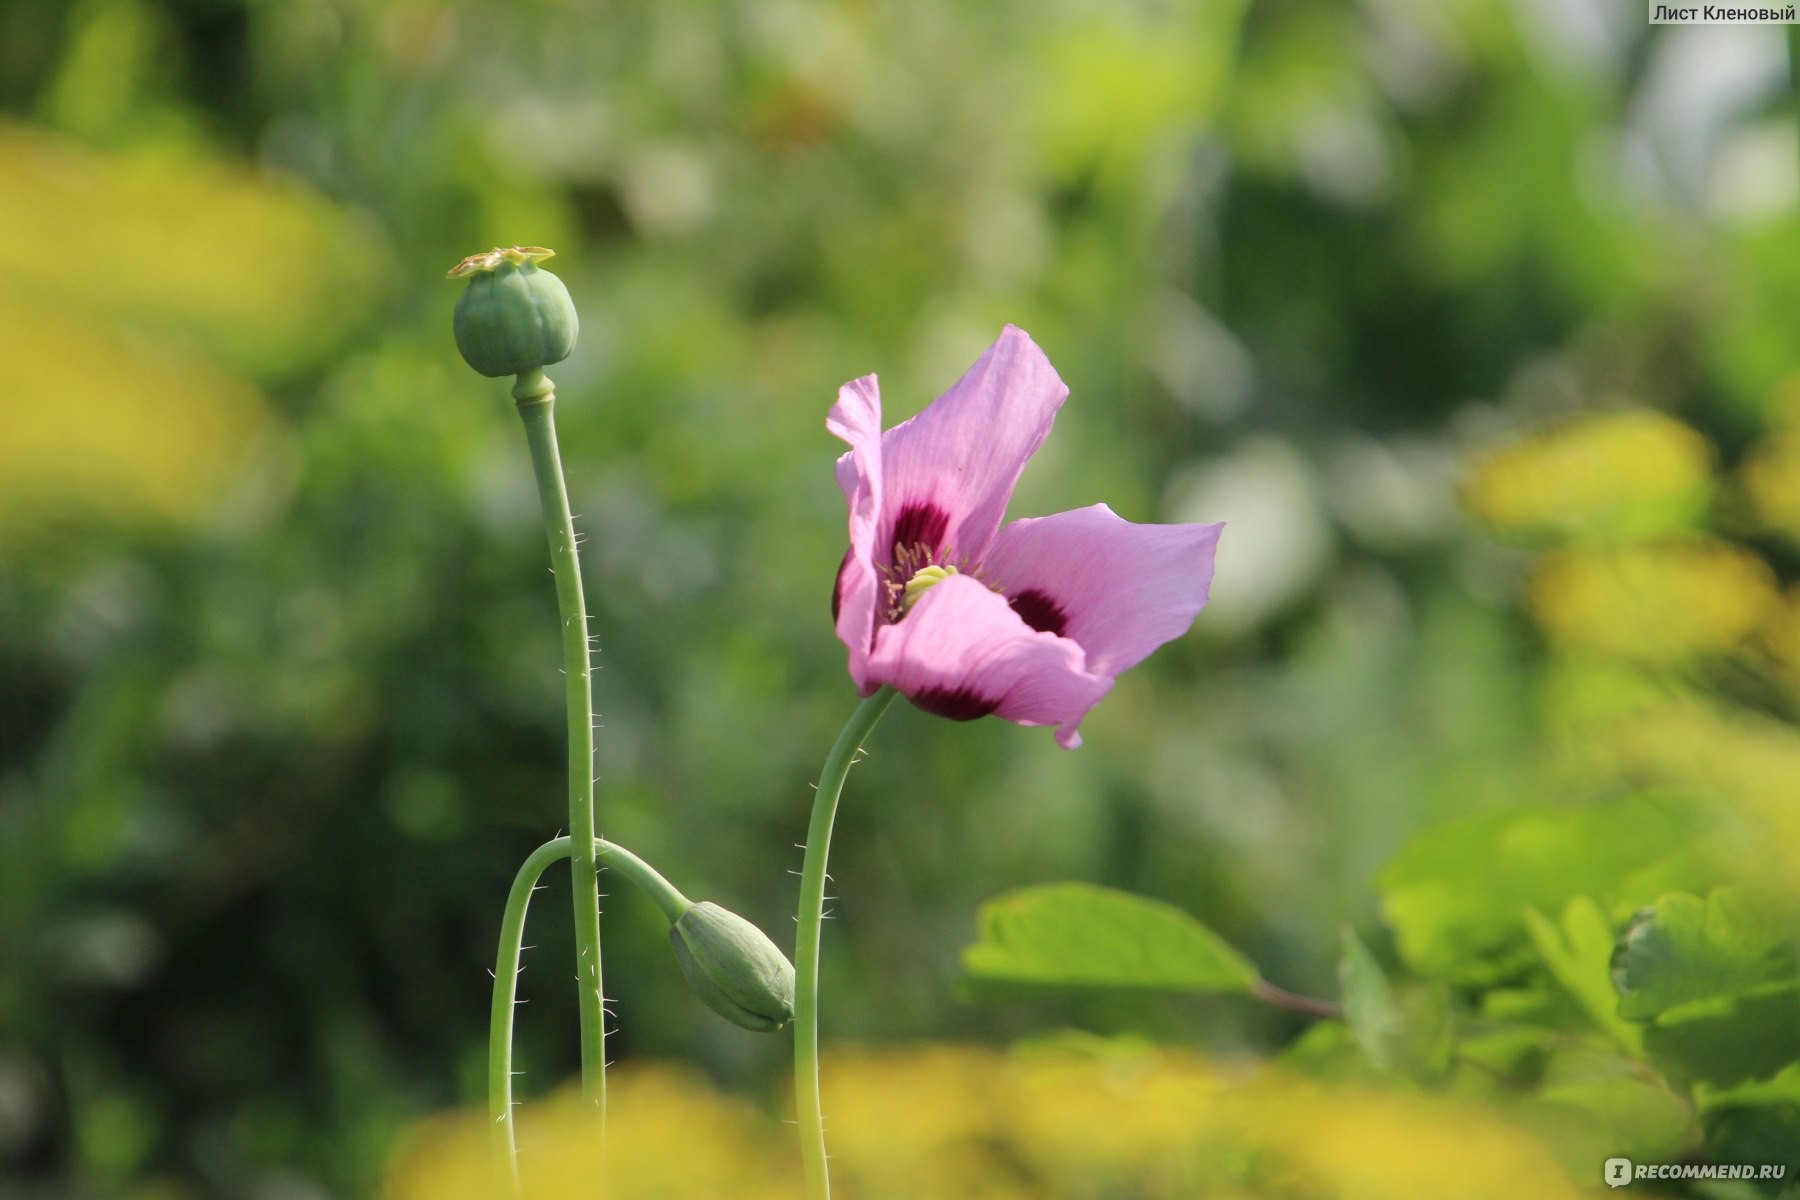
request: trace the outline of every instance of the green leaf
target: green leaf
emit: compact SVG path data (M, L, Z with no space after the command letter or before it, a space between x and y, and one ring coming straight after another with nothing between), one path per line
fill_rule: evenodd
M1717 997L1687 1002L1660 1013L1645 1030L1645 1051L1651 1062L1666 1073L1728 1089L1748 1081L1767 1079L1800 1059L1800 984L1774 983L1734 997Z
M1574 896L1590 896L1606 912L1648 903L1661 893L1696 884L1706 867L1709 817L1691 805L1648 793L1578 808L1513 810L1425 830L1408 841L1378 877L1386 914L1404 959L1419 972L1467 985L1492 985L1529 966L1533 955L1522 913L1528 908L1560 913Z
M1342 934L1342 953L1339 970L1345 1018L1357 1042L1372 1065L1382 1071L1393 1070L1396 1064L1396 1048L1403 1031L1398 1001L1379 964L1352 930L1345 928Z
M1403 999L1391 987L1379 964L1352 930L1345 928L1342 937L1343 950L1339 970L1345 1020L1365 1057L1378 1071L1396 1071L1419 1080L1439 1079L1447 1072L1454 1048L1454 1035L1447 995L1441 987L1413 991Z
M1538 1077L1561 1035L1550 1029L1534 1025L1507 1025L1482 1027L1479 1022L1475 1031L1459 1039L1456 1049L1458 1063L1472 1067L1478 1095L1490 1093L1504 1095Z
M1702 1111L1735 1107L1766 1106L1785 1106L1800 1109L1800 1062L1795 1062L1769 1078L1727 1087L1712 1087L1703 1083L1696 1087L1696 1097Z
M1063 883L1020 889L983 904L979 919L981 938L963 952L965 970L982 981L1073 987L1129 988L1201 993L1250 992L1260 980L1255 967L1209 929L1179 909L1160 902L1089 884Z
M1733 1107L1709 1114L1708 1157L1717 1162L1785 1164L1790 1182L1800 1170L1800 1106L1790 1105ZM1795 1194L1789 1190L1779 1193L1786 1198Z
M1668 894L1637 914L1623 936L1612 959L1612 979L1620 997L1618 1012L1627 1019L1646 1020L1690 1001L1738 995L1790 973L1777 954L1778 940L1765 931L1734 889L1717 889L1704 900L1686 893Z
M1524 914L1534 945L1556 979L1621 1047L1635 1053L1641 1052L1641 1029L1620 1018L1618 997L1610 970L1616 940L1611 925L1592 899L1582 896L1569 901L1559 926L1531 907Z
M1276 1059L1282 1066L1295 1072L1316 1078L1340 1081L1366 1081L1369 1075L1367 1059L1346 1022L1339 1020L1323 1020L1312 1023L1297 1037L1280 1051Z
M1659 1161L1672 1161L1693 1150L1701 1140L1700 1125L1692 1108L1660 1081L1626 1073L1634 1067L1626 1060L1620 1060L1621 1074L1551 1082L1520 1105L1519 1115L1536 1128L1573 1164L1595 1163L1616 1154Z

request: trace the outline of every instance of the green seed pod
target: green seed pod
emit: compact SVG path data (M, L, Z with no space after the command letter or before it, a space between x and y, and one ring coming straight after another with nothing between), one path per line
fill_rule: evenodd
M760 1032L778 1031L794 1017L795 969L773 942L753 923L711 902L702 902L687 910L670 929L670 940L682 972L695 995L716 1012L741 1027Z
M484 376L500 377L542 368L565 359L575 346L578 330L577 313L566 287L558 277L537 267L537 263L554 255L553 251L539 247L511 247L469 257L448 273L450 279L469 277L469 285L456 304L454 324L457 346L468 364Z

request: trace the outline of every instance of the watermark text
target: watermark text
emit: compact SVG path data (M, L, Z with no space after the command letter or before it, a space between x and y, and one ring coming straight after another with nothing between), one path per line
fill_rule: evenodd
M1636 1181L1712 1180L1779 1181L1786 1176L1785 1164L1752 1164L1634 1163L1629 1158L1615 1157L1606 1160L1603 1166L1603 1179L1610 1187L1617 1188Z
M1746 25L1789 24L1800 23L1800 4L1745 5L1741 4L1683 4L1648 0L1649 24L1701 24Z

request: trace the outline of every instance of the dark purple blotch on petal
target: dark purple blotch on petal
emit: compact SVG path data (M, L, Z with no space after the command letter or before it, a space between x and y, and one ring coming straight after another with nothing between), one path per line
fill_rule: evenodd
M966 686L952 688L939 686L921 690L908 696L914 705L928 713L959 721L969 721L988 715L998 707L999 701L987 699Z
M898 549L910 551L922 545L930 556L940 552L950 516L934 503L914 501L902 506L895 520L892 543Z
M1024 622L1034 630L1062 636L1067 625L1067 618L1060 606L1046 592L1036 588L1028 588L1008 597L1008 603Z

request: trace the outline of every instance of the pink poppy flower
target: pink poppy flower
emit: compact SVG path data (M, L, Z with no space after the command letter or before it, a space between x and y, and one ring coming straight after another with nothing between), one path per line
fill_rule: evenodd
M837 462L837 476L849 503L850 546L837 577L833 608L838 636L849 649L849 671L862 696L890 684L924 711L963 721L991 714L1022 725L1056 725L1059 745L1077 747L1080 722L1123 672L1187 629L1207 600L1220 524L1143 525L1125 521L1103 504L1000 526L1010 495L1027 460L1043 442L1068 391L1031 337L1010 324L960 381L921 413L883 433L876 376L846 383L828 417L828 429L852 447Z

